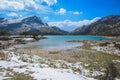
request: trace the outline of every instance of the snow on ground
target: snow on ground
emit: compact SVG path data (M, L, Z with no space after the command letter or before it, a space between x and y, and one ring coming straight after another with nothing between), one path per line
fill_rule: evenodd
M28 74L30 74L34 79L41 80L95 80L91 78L88 78L84 76L77 74L66 72L65 70L50 68L40 68L39 64L31 64L20 62L22 63L16 62L2 61L0 61L1 65L0 63L0 68L2 68L9 69L7 68L11 69L15 72L23 73ZM4 72L0 74L4 74L0 76L0 80L3 79L7 78L5 77L4 77L6 73L7 72ZM25 66L27 67L21 68L19 67L21 66ZM30 73L31 72L33 73Z
M113 62L116 62L120 63L120 60L113 60Z
M0 80L6 79L10 77L8 75L6 78L7 72L8 74L7 69L13 70L11 71L21 73L28 74L32 77L37 80L94 80L96 79L86 77L77 73L75 73L72 71L73 70L69 68L67 69L62 69L61 66L62 65L66 63L66 65L71 65L71 63L68 63L64 61L59 60L57 61L53 61L52 65L53 63L59 68L50 67L50 63L51 64L49 60L40 58L40 57L33 55L35 56L31 56L26 54L20 54L9 51L2 51L9 56L9 58L5 60L0 60L0 69L5 69L2 71L0 71ZM77 63L73 65L73 68L76 66L77 67L83 69L80 65L79 67L80 63Z
M108 54L112 54L120 56L120 50L114 47L104 46L93 46L95 47L91 47L91 49L95 49L95 50L103 52Z

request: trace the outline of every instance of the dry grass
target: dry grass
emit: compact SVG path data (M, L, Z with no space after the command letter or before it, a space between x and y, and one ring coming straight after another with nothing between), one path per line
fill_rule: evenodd
M0 68L0 72L2 72L6 71L6 74L3 76L8 78L3 80L34 80L32 76L31 78L31 76L27 74L14 72L12 69L8 69Z
M8 57L8 55L1 51L0 52L0 60L6 60Z
M20 53L25 53L34 54L44 58L47 58L57 60L63 60L74 63L78 62L82 62L84 64L89 64L86 66L84 65L85 68L91 70L91 71L98 70L96 71L101 71L107 67L109 62L112 62L114 60L120 60L120 56L113 55L111 54L107 54L97 51L91 50L90 47L96 45L98 45L104 41L84 41L85 44L81 47L80 48L82 48L82 50L74 50L58 51L49 51L37 48L31 48L33 49L27 48L29 49L25 48L27 49L17 49L16 51ZM116 62L115 65L117 68L119 72L120 73L120 63ZM120 74L119 75L118 73L118 77L120 77ZM94 45L91 45L92 44ZM79 49L79 46L78 48Z
M83 62L83 64L88 64L88 66L83 65L85 66L84 67L92 71L96 70L100 71L105 68L107 67L105 66L109 65L107 64L113 60L120 60L120 56L113 55L107 54L101 52L89 50L77 50L73 51L75 50L62 51L56 52L54 54L54 50L53 52L45 51L41 49L31 48L33 49L17 49L17 52L22 53L29 53L30 51L30 54L35 54L40 56L40 57L52 59L57 60L63 60L74 63L79 62ZM115 65L118 69L120 72L120 63L115 63ZM119 78L120 76L120 75L118 76Z
M95 61L99 62L106 61L106 59L109 59L114 60L112 59L116 60L119 60L120 58L120 57L115 55L105 54L101 52L89 50L79 50L73 51L75 50L61 51L54 51L56 52L52 51L47 51L37 48L30 48L32 49L28 48L29 49L26 48L24 49L17 49L16 52L23 53L31 54L41 56L39 57L54 59L58 59L65 60L71 62L83 62L88 63L86 62L93 61L94 62Z
M52 51L49 51L49 54L57 54L61 52L57 50L56 50Z
M23 73L19 74L21 73L14 73L13 77L9 80L34 80L32 77L26 74L21 74Z

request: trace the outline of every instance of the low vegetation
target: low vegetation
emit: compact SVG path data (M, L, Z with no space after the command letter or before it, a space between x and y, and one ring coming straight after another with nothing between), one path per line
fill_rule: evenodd
M8 31L4 30L0 30L0 36L10 36L11 35Z
M1 51L0 52L0 60L7 60L8 56L8 55Z
M101 79L99 80L115 80L115 79L117 76L119 74L117 69L114 63L111 62L107 64L109 65L106 67L105 73Z
M25 44L26 43L25 40L19 39L15 39L15 42L18 44Z
M10 80L34 80L32 77L26 74L20 73L14 73L14 74Z
M116 55L108 54L106 54L102 52L90 50L84 50L86 49L81 50L71 51L67 50L69 51L63 51L55 52L55 53L50 51L50 52L47 53L47 52L42 51L38 49L25 49L21 50L23 49L18 49L17 52L26 53L30 51L31 51L31 54L34 54L39 55L44 58L47 58L57 60L63 60L67 61L71 63L82 62L82 64L85 68L86 69L90 70L92 72L97 71L104 72L106 68L107 67L109 62L114 62L114 64L119 72L120 73L120 64L120 63L116 61L119 60L120 60L120 57ZM78 68L74 68L72 69L76 72L80 72L79 68L77 69ZM49 64L52 66L50 67L56 68L56 64L55 66L54 63ZM60 68L66 68L66 69L70 67L65 65L62 67ZM118 73L117 77L120 77L120 74L119 74ZM96 78L98 78L97 76Z
M0 71L1 73L4 72L5 70L6 74L5 72L4 77L6 77L8 78L3 80L34 80L33 77L30 76L30 75L22 73L15 72L11 69L7 68L9 69L0 68ZM1 74L1 75L2 75L3 74Z
M13 39L9 37L11 36L9 35L11 35L8 31L4 30L0 30L0 40L4 41L11 40Z

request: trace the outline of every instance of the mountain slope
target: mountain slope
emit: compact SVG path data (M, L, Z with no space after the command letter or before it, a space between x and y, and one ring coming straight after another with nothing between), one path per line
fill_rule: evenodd
M73 34L74 34L89 35L87 34L92 35L102 35L113 36L120 35L120 15L109 15L111 16L107 16L99 20L98 21L86 26L84 26L80 28L75 29L72 33Z
M40 17L34 16L29 16L31 17L16 19L10 19L0 18L0 30L6 30L10 32L12 34L19 34L26 31L31 33L35 32L33 33L44 34L66 34L65 31L63 31L59 29L53 28L55 27L50 27L45 23L42 21Z
M53 27L45 26L43 27L36 28L40 31L41 34L50 35L63 35L68 33L58 28L57 29Z

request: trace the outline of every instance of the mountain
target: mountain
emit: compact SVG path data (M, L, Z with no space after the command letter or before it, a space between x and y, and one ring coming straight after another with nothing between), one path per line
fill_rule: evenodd
M89 25L81 27L82 28L78 28L71 32L72 34L83 35L97 35L112 36L116 36L120 35L120 15L112 15L104 17L97 21Z
M44 27L40 27L36 29L40 31L40 34L51 35L63 35L69 33L67 32L62 30L56 27L57 28L53 27L45 26Z
M70 34L66 31L62 30L59 28L55 26L52 26L52 28L58 32L59 32L66 34Z
M51 27L46 23L43 22L40 17L34 16L29 16L31 17L22 18L12 19L0 18L0 30L6 30L10 32L12 34L19 34L26 31L31 33L46 34L57 34L55 35L60 34L66 34L66 32L62 30L60 30L60 29L56 27L57 28Z

